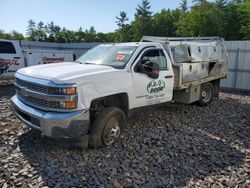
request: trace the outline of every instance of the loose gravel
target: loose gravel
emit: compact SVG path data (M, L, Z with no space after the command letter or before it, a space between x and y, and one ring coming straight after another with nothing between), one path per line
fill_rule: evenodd
M127 187L250 187L250 96L221 93L218 99L207 107L200 107L195 105L171 104L165 107L139 113L128 120L128 127L121 140L110 147L85 151L73 148L64 140L54 140L41 136L39 132L31 130L14 117L10 108L10 98L14 93L13 85L0 86L0 187L114 187L118 188Z

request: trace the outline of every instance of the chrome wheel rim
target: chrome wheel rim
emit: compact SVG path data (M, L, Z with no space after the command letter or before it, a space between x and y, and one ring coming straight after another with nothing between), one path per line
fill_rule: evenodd
M205 87L205 89L204 87L201 93L201 98L205 103L206 101L206 103L210 101L212 94L211 89L209 87Z
M104 129L103 134L103 141L105 145L111 145L120 135L120 128L119 123L117 118L113 117L107 122L107 123Z

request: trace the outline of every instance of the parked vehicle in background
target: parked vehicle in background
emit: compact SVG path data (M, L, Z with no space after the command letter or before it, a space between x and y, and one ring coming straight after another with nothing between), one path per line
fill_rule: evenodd
M142 42L100 45L90 50L79 58L75 63L66 63L35 66L21 69L15 74L16 95L11 99L14 112L19 119L30 127L40 130L45 135L49 137L80 138L89 136L89 144L95 147L106 146L110 145L119 138L126 125L126 120L129 115L139 110L158 105L163 105L168 102L179 102L189 104L197 102L202 106L208 105L218 95L220 79L227 78L228 57L223 40L219 37L185 38L150 37L143 37Z
M14 74L18 69L35 65L53 63L57 63L66 61L68 62L73 61L73 52L71 51L47 50L25 49L21 49L21 46L20 46L18 41L6 40L0 39L0 79L9 79L14 78Z

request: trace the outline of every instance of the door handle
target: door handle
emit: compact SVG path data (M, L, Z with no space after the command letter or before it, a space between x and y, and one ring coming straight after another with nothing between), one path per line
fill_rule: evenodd
M20 59L20 57L14 57L14 59Z
M172 75L169 75L165 76L165 78L172 78L174 76Z

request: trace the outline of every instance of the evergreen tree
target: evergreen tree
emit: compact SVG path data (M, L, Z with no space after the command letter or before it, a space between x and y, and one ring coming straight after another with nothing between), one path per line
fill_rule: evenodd
M149 35L151 34L153 29L152 28L152 13L150 10L151 7L149 1L147 0L142 0L142 4L137 6L135 16L135 20L132 24L133 40L136 41L140 40L140 38L144 35Z
M35 32L36 24L32 19L28 21L28 26L27 31L26 35L27 34L29 40L33 41L37 40L35 38Z
M45 30L45 26L43 22L41 20L37 25L35 32L35 37L36 41L46 41L47 39L46 31Z
M137 6L139 7L137 8L136 9L135 18L140 17L140 16L145 18L147 17L151 17L152 13L150 10L151 6L150 7L150 2L147 0L142 0L142 4Z
M122 42L125 41L126 41L126 36L127 30L126 32L127 28L126 30L127 26L128 25L124 23L129 20L127 16L127 13L123 11L121 11L119 17L116 16L117 21L116 22L119 28L118 28L117 32L119 33L119 37L118 41Z
M187 0L181 0L180 6L181 10L183 10L185 13L188 9L187 2Z
M50 22L50 24L49 22L45 28L46 32L48 36L48 41L53 42L55 42L55 38L58 33L59 33L61 29L60 26L55 25L54 22Z
M218 7L222 9L226 7L228 0L216 0L216 3Z
M106 33L97 32L93 26L84 31L80 27L78 31L69 30L65 28L62 29L53 22L45 25L42 21L37 24L32 20L28 20L27 35L27 39L37 41L66 42L113 42L136 41L140 40L143 35L174 36L208 36L215 35L224 37L227 40L231 40L250 39L250 0L216 0L212 2L207 0L193 0L194 4L188 9L187 4L187 0L181 0L180 6L181 7L173 10L166 10L164 9L160 12L158 12L153 15L150 9L151 8L149 0L142 0L142 3L136 8L135 17L131 23L127 23L128 19L126 12L122 11L120 13L116 18L115 22L119 28L114 32ZM0 29L0 38L4 38L8 39L15 38L21 38L24 37L14 30L12 33L6 33Z
M119 16L120 17L116 16L117 21L116 22L119 28L122 28L120 29L124 28L125 24L125 22L129 20L128 16L127 18L127 13L123 11L121 11Z

